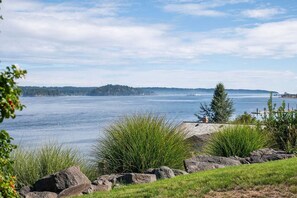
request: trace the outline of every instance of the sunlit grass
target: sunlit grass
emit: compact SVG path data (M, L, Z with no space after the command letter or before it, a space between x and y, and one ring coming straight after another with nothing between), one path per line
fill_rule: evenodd
M17 186L20 187L33 184L39 179L47 175L52 174L59 171L74 165L78 165L85 174L92 179L94 178L95 171L87 164L85 159L81 157L75 149L64 147L62 145L54 144L47 144L38 149L28 150L18 149L13 153L14 165L14 172L17 178Z
M180 176L165 180L160 180L154 183L137 185L132 185L124 187L107 192L96 193L83 196L83 198L89 198L114 197L118 198L123 197L197 197L202 197L207 193L211 191L238 189L242 188L243 189L265 185L277 185L281 184L292 185L292 186L297 185L297 158L292 158L294 159L282 160L260 164L244 165L201 172Z

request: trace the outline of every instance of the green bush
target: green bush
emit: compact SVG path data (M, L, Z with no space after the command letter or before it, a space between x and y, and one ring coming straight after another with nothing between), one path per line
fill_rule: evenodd
M184 141L185 133L172 124L165 120L164 117L154 116L149 114L147 115L136 115L119 120L110 126L105 131L105 138L98 140L98 141L94 148L94 155L95 161L99 169L100 173L111 173L134 172L142 172L149 168L154 168L162 166L168 166L174 168L182 168L184 159L188 157L190 153L190 145Z
M297 111L287 111L286 108L286 104L284 101L281 106L277 108L275 103L274 105L272 99L272 95L268 101L268 113L264 114L263 118L263 122L265 126L265 131L266 131L272 136L275 143L275 147L279 149L284 150L289 153L296 153L297 151Z
M231 156L246 157L253 151L269 146L269 139L267 135L255 127L243 126L236 126L234 127L230 127L223 129L219 132L214 134L209 141L205 147L205 152L211 155L229 157Z
M244 114L238 116L234 119L235 120L231 122L234 124L257 124L257 119L253 116L252 115L247 113L248 112L244 112Z
M31 150L25 150L17 149L13 154L13 158L15 161L14 165L13 163L14 173L17 177L17 187L19 188L23 186L30 185L34 184L37 180L47 175L52 174L59 171L74 165L78 165L81 169L90 179L94 179L94 172L86 162L83 158L82 159L75 149L68 148L61 146L63 145L51 144L47 144L39 148Z
M3 119L16 118L15 112L24 108L20 101L21 89L17 85L16 80L23 78L27 72L24 70L19 69L15 64L10 67L6 67L6 69L0 72L0 124L5 120ZM10 157L11 152L17 147L11 143L13 139L5 130L1 130L0 133L0 197L11 198L19 197L15 190L15 178L12 174L12 167L13 161Z

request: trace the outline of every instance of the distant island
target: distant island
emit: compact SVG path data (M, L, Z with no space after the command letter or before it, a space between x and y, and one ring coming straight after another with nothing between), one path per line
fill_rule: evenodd
M156 95L164 95L181 94L185 95L208 94L212 94L215 89L199 88L194 89L186 88L177 88L155 87L131 87L123 85L115 85L109 84L104 86L98 87L74 87L70 86L60 87L48 87L28 86L24 86L20 87L22 90L22 96L25 97L53 96L133 96ZM265 90L259 90L237 89L227 89L229 94L262 94L277 93L277 92Z
M151 93L152 92L145 90L140 89L142 88L135 88L127 86L121 85L113 85L109 84L104 86L98 87L73 87L69 86L63 87L44 87L28 86L20 87L22 90L22 96L27 97L48 96L129 96L146 95L150 95Z
M297 94L291 94L286 92L280 96L283 98L292 98L297 99Z

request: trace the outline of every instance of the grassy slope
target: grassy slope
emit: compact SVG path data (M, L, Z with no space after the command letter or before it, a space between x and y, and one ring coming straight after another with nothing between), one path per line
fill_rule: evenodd
M261 164L245 165L234 167L230 167L202 172L176 177L171 179L161 180L151 184L133 185L127 186L113 190L109 192L101 192L83 196L83 198L115 197L182 197L200 197L212 190L216 191L219 190L228 190L240 187L243 188L247 188L262 185L275 185L280 184L293 185L297 185L297 158L292 158L294 159L283 160L265 163Z

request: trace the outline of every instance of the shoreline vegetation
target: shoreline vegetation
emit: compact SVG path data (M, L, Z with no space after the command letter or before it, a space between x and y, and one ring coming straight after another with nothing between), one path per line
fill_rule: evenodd
M212 88L177 88L169 87L171 88L165 87L131 87L124 85L115 85L109 84L104 86L98 87L76 87L72 86L54 87L25 86L21 86L22 94L23 97L37 97L48 96L52 97L57 96L136 96L157 95L178 94L197 95L197 93L203 93L201 94L207 93L211 94L215 90ZM268 93L279 94L275 91L263 90L238 89L237 89L226 89L229 94L235 93L246 94L270 94Z

